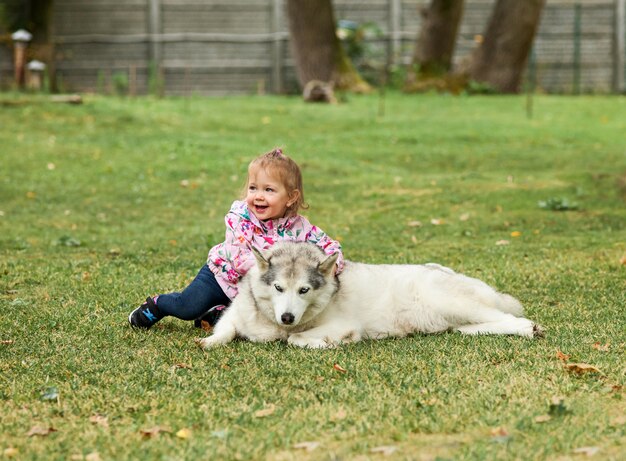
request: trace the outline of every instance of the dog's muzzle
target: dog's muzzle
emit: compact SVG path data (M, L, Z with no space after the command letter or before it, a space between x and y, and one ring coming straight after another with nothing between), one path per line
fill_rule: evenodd
M281 315L281 322L286 325L292 325L295 319L294 315L292 313L286 312Z

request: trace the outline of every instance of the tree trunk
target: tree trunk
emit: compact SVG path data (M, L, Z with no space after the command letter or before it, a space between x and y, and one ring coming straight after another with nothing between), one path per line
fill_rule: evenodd
M336 27L333 8L331 0L287 0L287 8L292 52L294 59L298 78L301 88L305 87L308 82L315 80L334 83L335 88L353 90L368 86L357 73L348 57L343 50L335 31Z
M429 7L421 10L423 20L415 47L413 58L413 65L417 68L417 72L425 77L440 76L446 73L450 70L460 24L463 13L464 0L431 0Z
M523 73L540 20L541 13L546 0L498 0L493 11L482 42L472 56L467 73L470 79L480 83L485 83L500 92L509 93L518 93Z

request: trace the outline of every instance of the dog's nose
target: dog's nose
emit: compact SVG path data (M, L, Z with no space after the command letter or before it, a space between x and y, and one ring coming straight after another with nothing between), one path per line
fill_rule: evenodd
M288 313L283 313L281 316L281 320L283 324L289 325L293 323L295 319L294 315L291 313L286 312Z

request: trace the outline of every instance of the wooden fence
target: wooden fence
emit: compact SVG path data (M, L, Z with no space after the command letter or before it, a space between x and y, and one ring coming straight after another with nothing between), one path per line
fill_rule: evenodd
M263 92L290 92L298 90L290 50L284 0L54 0L54 39L56 76L59 88L68 91L146 93L158 90L171 95L218 95ZM547 0L529 68L539 90L562 93L593 92L624 92L624 0ZM336 18L362 23L376 23L379 32L367 41L367 51L360 63L392 63L397 69L410 63L415 39L420 27L420 8L428 4L428 0L334 0ZM466 0L465 13L456 48L455 63L467 57L484 31L494 0ZM9 87L13 75L10 43L0 47L0 86ZM376 68L369 65L370 78Z

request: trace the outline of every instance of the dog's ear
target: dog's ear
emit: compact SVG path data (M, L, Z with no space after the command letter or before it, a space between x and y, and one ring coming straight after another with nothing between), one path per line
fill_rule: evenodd
M261 271L264 272L269 268L269 262L259 250L253 247L252 246L252 251L255 258L258 266Z
M336 262L339 256L338 251L328 257L318 265L318 269L321 274L327 277L334 275L336 268Z

